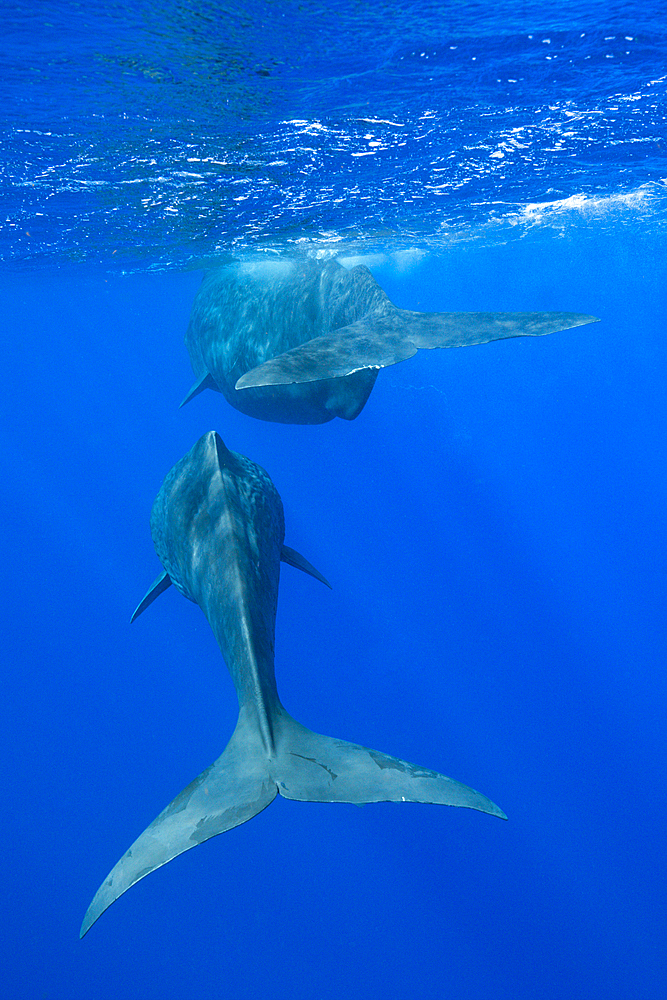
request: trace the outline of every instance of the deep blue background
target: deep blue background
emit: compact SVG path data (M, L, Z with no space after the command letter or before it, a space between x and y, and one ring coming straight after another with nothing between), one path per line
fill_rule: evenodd
M35 275L2 288L7 378L2 404L3 607L6 618L2 725L6 815L4 940L6 996L56 998L185 996L360 997L661 997L665 923L661 877L664 849L665 484L664 237L624 229L613 242L584 226L563 240L543 231L501 247L470 247L402 269L381 263L374 272L398 305L414 308L575 309L599 314L602 323L545 338L421 355L382 373L367 407L356 422L304 428L265 424L240 415L212 392L176 410L192 377L181 341L199 274L115 277ZM78 925L96 886L131 841L178 791L220 753L236 721L233 687L201 612L171 590L130 628L128 616L159 568L148 530L149 507L165 473L205 429L268 468L286 504L287 539L331 578L333 593L286 566L281 576L276 671L284 703L306 725L435 767L493 796L511 817L507 825L473 812L415 805L332 806L277 801L255 820L177 859L130 890L79 944Z
M667 28L660 3L558 2L291 2L76 3L56 0L25 6L0 0L4 44L0 53L0 310L5 378L0 399L0 603L3 625L0 713L4 847L0 935L1 994L16 1000L148 1000L229 996L235 1000L436 1000L662 1000L665 990L665 695L667 566L665 408ZM333 592L286 565L281 574L275 668L286 708L305 725L439 770L486 793L509 814L508 824L471 811L412 804L357 807L277 801L254 820L174 860L123 895L79 943L80 921L98 885L136 836L178 792L220 754L237 721L234 689L204 617L171 588L131 627L129 615L159 570L147 519L163 476L211 428L269 471L284 501L288 543L302 552L333 582ZM427 310L568 310L598 315L601 323L545 337L425 353L382 372L358 420L305 428L252 421L209 392L177 410L193 378L182 340L205 256L272 251L360 253L397 306Z

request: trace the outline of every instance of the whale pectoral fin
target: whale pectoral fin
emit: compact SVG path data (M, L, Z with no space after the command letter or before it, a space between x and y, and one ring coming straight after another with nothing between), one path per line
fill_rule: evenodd
M406 801L439 804L471 808L506 819L504 812L485 796L462 784L439 773L364 747L314 733L290 718L285 724L278 766L274 768L280 794L287 798L303 801L342 802L358 804L387 801Z
M302 555L292 548L283 544L281 551L281 560L288 564L297 568L310 575L332 589L330 584L326 578L307 560Z
M363 368L382 368L410 358L420 349L461 347L521 336L539 336L599 321L594 316L571 313L424 313L398 309L383 316L371 316L319 338L307 342L268 361L243 375L236 383L236 389L270 385L301 383L345 376Z
M115 866L99 888L85 915L80 932L82 938L103 912L128 889L142 878L179 855L213 837L246 822L267 807L277 795L277 787L269 776L266 759L255 753L240 723L224 753L177 796L137 839Z
M190 401L201 392L208 388L218 391L218 387L213 377L209 372L205 372L194 384L187 395L179 405L180 408Z
M156 579L151 586L148 591L135 610L130 620L130 624L161 594L171 585L171 580L167 571L163 571Z

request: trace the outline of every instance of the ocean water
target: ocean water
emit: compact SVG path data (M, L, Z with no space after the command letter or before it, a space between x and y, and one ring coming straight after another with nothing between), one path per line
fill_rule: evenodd
M30 5L2 2L0 283L5 371L0 420L3 654L1 716L4 887L0 931L3 997L42 1000L189 998L534 1000L653 1000L664 996L666 920L664 899L667 545L666 527L667 21L658 2L428 2L80 3L46 0ZM164 475L206 430L268 470L285 505L286 538L329 578L334 590L283 566L276 637L276 673L282 701L305 726L438 769L486 793L508 813L508 824L475 812L416 804L326 805L277 800L254 820L174 860L130 889L79 942L80 921L100 882L138 834L181 789L221 753L237 721L234 689L205 618L172 588L130 627L130 614L159 570L147 519ZM259 255L330 255L366 263L397 306L425 310L563 310L595 314L602 322L553 335L419 355L381 372L369 402L356 421L294 427L251 420L210 391L177 409L193 379L182 335L205 266Z

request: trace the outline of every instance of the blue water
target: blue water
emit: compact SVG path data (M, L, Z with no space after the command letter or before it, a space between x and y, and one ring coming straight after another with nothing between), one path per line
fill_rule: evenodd
M0 931L3 996L41 1000L84 1000L222 997L286 999L651 1000L664 997L666 920L664 903L667 542L665 315L667 311L667 24L658 2L424 3L73 3L47 0L29 7L2 2L0 72L2 164L1 296L5 365L0 432L2 534L4 887ZM134 886L79 943L79 924L96 888L130 843L174 796L222 751L237 719L233 686L202 612L171 589L130 628L129 615L159 570L147 518L163 476L202 433L215 427L226 443L268 469L284 501L288 542L331 579L333 592L286 566L282 573L276 644L276 676L286 708L306 726L441 770L487 794L509 814L508 824L471 811L411 804L356 807L278 801L252 821L182 856ZM567 310L598 315L601 323L542 338L425 353L382 372L359 419L306 428L253 421L210 392L177 409L193 378L182 339L204 264L260 253L333 254L366 262L397 306L427 310Z

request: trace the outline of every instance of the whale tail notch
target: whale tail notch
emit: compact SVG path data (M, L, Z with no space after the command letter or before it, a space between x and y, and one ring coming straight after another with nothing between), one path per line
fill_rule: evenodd
M355 744L313 733L290 716L281 707L272 720L274 744L269 752L264 746L257 721L242 712L231 740L222 755L179 794L140 835L102 883L82 921L81 938L116 899L146 875L186 851L219 834L243 824L268 806L278 794L291 800L362 804L385 801L404 801L441 804L471 808L505 819L505 814L485 796L442 774Z

